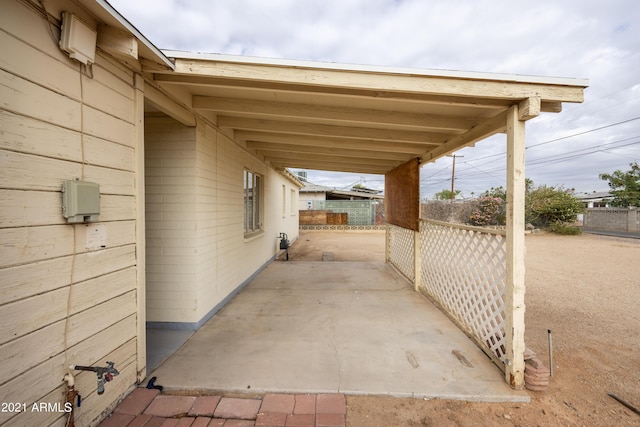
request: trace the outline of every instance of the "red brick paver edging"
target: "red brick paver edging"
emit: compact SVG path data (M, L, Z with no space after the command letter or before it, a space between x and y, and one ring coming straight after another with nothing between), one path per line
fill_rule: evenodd
M112 414L101 423L99 427L150 427L154 426L169 427L346 427L346 397L341 393L320 394L267 394L263 397L243 398L233 398L218 396L199 396L161 395L159 391L142 388L137 388L114 409Z

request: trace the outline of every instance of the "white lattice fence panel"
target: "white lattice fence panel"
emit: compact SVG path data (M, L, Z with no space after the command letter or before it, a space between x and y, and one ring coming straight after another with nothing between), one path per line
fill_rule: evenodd
M505 308L504 304L506 268L506 242L502 233L456 226L455 224L445 225L431 221L421 220L421 287L445 308L491 357L504 362L505 356Z
M389 224L389 261L403 274L410 280L413 282L415 279L414 245L414 231L409 229Z

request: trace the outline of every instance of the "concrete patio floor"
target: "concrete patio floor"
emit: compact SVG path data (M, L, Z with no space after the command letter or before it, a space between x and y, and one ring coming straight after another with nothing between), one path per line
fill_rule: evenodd
M453 399L473 401L529 401L528 393L514 391L505 383L499 370L453 323L424 297L413 290L410 284L388 264L379 262L341 262L277 261L270 264L229 303L149 375L168 390L233 393L336 393Z

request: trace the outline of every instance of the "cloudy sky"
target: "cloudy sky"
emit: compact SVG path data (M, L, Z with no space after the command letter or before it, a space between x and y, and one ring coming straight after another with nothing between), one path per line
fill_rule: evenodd
M587 78L590 82L583 104L565 104L561 114L547 113L527 123L527 175L534 183L575 188L577 192L608 190L607 184L597 174L629 169L629 163L640 160L640 0L626 0L339 0L109 0L111 4L159 48L211 53L399 67L489 72L545 76ZM467 198L496 186L505 185L505 136L499 135L457 152L455 186ZM435 192L451 187L452 158L444 158L421 168L422 196L431 198ZM374 188L383 188L383 176L308 171L309 181L339 188L359 182Z

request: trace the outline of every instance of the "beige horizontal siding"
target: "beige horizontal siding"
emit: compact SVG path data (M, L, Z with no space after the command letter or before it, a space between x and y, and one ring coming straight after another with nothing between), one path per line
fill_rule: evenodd
M22 76L26 80L33 81L58 93L64 94L74 99L80 99L79 72L78 74L79 65L68 61L61 61L59 57L50 56L41 50L36 48L9 34L0 31L0 49L4 52L19 52L21 53L10 58L4 55L0 56L0 67L14 75ZM48 39L45 43L50 44L52 39Z
M81 105L76 101L62 94L52 91L13 74L0 70L0 108L18 114L33 118L65 128L79 131L81 126Z
M55 159L28 154L0 150L0 182L3 188L27 190L61 191L63 180L71 180L81 177L82 173L82 164L75 162Z
M70 364L91 365L113 360L121 374L106 386L105 395L96 396L96 374L88 372L78 374L76 385L83 398L82 408L76 408L77 425L91 425L135 383L137 372L137 333L136 196L136 143L134 74L124 66L98 53L92 70L93 78L83 73L78 62L70 59L51 38L46 21L36 8L17 0L4 1L0 15L0 48L5 53L0 60L0 257L0 377L0 400L26 402L64 402L62 379ZM99 183L101 192L99 221L91 224L68 225L62 215L62 181L77 178ZM17 414L0 413L0 425L64 425L63 414L28 412ZM75 3L63 0L59 7L84 15Z
M0 228L27 226L33 226L59 224L63 223L65 219L61 216L62 208L62 200L60 192L35 191L13 190L0 190L0 198L3 202L0 206Z
M4 304L8 303L31 296L44 293L64 286L68 286L72 262L72 256L68 256L47 260L35 262L0 269L0 301Z
M0 148L28 154L35 154L39 156L78 162L82 161L81 133L75 131L62 128L53 124L42 122L42 121L19 115L0 109L0 126L3 131L2 138L0 138Z
M85 162L89 164L107 167L118 170L131 171L135 171L135 151L133 147L119 144L119 143L101 139L90 136L84 136L84 154Z
M86 134L131 146L135 145L133 137L134 129L133 125L130 121L126 121L83 104L82 110L83 120L83 130Z
M45 226L41 227L29 227L0 229L0 242L2 242L0 249L0 268L30 263L60 257L72 254L73 250L73 231L72 227L60 226Z

